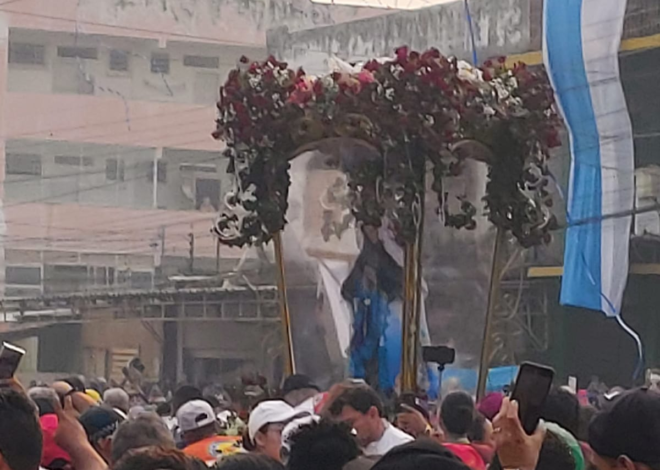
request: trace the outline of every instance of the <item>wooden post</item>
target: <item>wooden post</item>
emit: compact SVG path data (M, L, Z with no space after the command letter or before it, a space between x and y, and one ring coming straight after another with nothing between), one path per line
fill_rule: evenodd
M484 326L481 355L479 369L477 393L477 402L485 396L487 379L490 365L492 346L492 329L495 312L499 299L499 290L502 272L502 263L504 252L504 245L506 241L506 231L498 227L495 240L492 260L490 281L486 316Z
M415 241L406 245L404 263L404 281L403 292L404 296L402 322L402 347L401 386L403 392L416 392L418 387L417 379L418 367L418 360L420 352L420 316L422 297L422 267L421 262L424 214L424 188L419 195L417 208L418 212L417 231Z
M283 337L285 348L285 372L287 376L295 373L295 359L292 341L291 323L287 297L286 284L283 255L283 249L280 230L273 235L273 240L277 270L277 280L280 315L283 331Z

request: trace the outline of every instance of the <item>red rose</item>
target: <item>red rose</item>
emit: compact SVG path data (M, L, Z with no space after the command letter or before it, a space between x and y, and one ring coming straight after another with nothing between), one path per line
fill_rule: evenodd
M499 58L498 56L498 61L500 64L504 64L506 61L506 57L504 56L500 56Z
M380 64L375 60L371 60L365 64L364 69L370 72L374 72L380 68Z
M239 62L243 64L245 64L249 63L249 58L244 55L240 57Z

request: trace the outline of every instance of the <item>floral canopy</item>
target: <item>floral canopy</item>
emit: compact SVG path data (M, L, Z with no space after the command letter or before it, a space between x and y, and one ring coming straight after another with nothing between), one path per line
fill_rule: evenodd
M378 226L385 215L393 222L397 236L402 243L413 243L419 229L427 169L432 172L432 185L446 226L475 229L477 208L468 200L461 200L457 211L448 212L443 185L446 180L461 174L466 158L476 158L489 166L484 208L491 223L510 231L525 247L549 241L556 220L549 210L552 204L547 185L549 149L560 145L559 120L554 109L553 93L544 72L530 70L522 63L508 69L504 58L486 62L478 69L432 49L421 54L401 47L393 60L367 62L363 67L340 71L321 77L308 76L301 68L297 72L271 57L264 62L252 62L243 57L238 68L230 73L221 93L215 138L226 141L225 155L231 160L227 170L236 176L237 189L226 196L226 207L213 228L221 242L234 247L266 242L286 224L290 160L305 151L317 149L321 141L332 147L349 142L365 150L364 157L347 162L331 156L329 164L347 173L351 210L356 220Z

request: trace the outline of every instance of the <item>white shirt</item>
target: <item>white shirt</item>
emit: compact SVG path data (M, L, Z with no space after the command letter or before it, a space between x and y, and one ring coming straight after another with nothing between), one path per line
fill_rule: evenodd
M383 456L394 447L413 441L414 438L397 428L393 426L385 420L383 420L385 427L385 431L379 440L371 443L364 448L364 455L369 456Z

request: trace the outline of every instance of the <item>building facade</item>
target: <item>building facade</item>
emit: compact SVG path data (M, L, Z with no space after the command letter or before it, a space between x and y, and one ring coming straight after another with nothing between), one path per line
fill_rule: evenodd
M232 182L226 175L221 143L212 139L219 86L243 55L257 60L266 58L266 31L282 24L295 31L383 13L379 10L314 4L305 0L252 2L237 0L116 1L94 0L23 0L0 5L0 197L0 295L6 303L14 300L141 291L153 293L167 286L172 275L214 274L233 269L245 252L218 247L209 229ZM113 350L148 355L149 376L158 377L163 369L164 338L176 342L172 381L185 379L184 360L190 370L201 371L195 360L254 360L261 348L248 340L236 347L222 346L231 343L232 315L215 322L211 318L205 327L183 321L166 327L163 319L126 318L118 324L115 317L72 300L62 307L74 316L56 322L57 312L40 303L38 307L49 326L35 330L36 320L13 310L0 333L22 342L41 357L25 366L40 372L80 372L111 376L113 360L100 359ZM75 346L75 353L49 363L50 345L56 339ZM248 320L263 326L262 316L247 316ZM132 303L130 308L141 311L144 305ZM223 294L215 292L217 303Z

